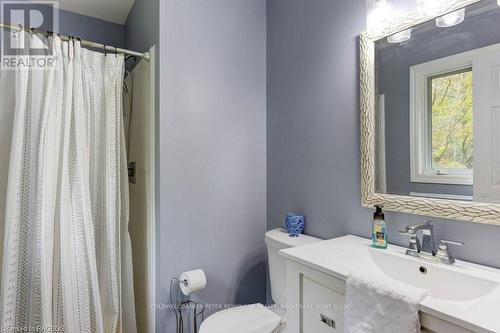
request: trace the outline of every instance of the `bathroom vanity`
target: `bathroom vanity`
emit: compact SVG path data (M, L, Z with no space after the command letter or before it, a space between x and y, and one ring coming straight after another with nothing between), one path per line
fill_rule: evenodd
M283 250L279 253L287 259L287 304L295 304L287 310L287 333L331 333L344 331L343 322L345 298L346 276L352 271L362 269L379 270L389 277L429 291L429 295L420 303L420 319L423 327L422 332L441 333L500 332L499 310L500 306L500 270L456 260L453 265L429 262L405 255L406 248L390 245L387 250L374 249L370 247L370 240L350 235L347 236Z

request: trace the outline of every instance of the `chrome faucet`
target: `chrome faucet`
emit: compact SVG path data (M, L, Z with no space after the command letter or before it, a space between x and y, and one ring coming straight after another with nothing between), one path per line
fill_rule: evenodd
M410 237L410 242L409 247L407 252L410 251L419 253L423 252L435 256L437 252L437 248L435 244L434 237L434 229L431 221L424 222L426 223L407 226L405 231L401 231L399 233ZM418 231L422 231L422 240L420 243L418 236Z
M410 242L406 254L411 256L433 261L437 261L442 263L451 264L455 262L454 258L449 249L449 245L454 245L463 246L464 243L452 241L442 240L437 247L434 238L434 228L430 220L425 222L426 223L407 226L405 231L400 231L399 233L410 237ZM419 230L422 234L421 241L419 239Z

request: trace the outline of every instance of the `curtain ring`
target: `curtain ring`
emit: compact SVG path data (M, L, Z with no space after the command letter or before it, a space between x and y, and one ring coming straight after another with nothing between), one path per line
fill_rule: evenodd
M103 44L103 47L104 55L107 56L107 52L106 45Z
M117 48L118 47L114 46L115 52L115 59L117 56Z

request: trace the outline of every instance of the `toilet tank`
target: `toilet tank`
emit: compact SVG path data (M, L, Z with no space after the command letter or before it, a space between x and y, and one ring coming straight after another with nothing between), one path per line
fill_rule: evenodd
M285 295L286 291L286 259L278 254L280 250L288 248L312 243L321 241L321 239L302 234L297 237L290 237L288 233L283 229L274 229L265 233L265 241L267 248L269 270L271 287L271 293L274 303L279 304L286 304L286 299Z

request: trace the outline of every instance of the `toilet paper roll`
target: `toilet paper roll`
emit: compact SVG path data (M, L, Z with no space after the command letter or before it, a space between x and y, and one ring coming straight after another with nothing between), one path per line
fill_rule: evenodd
M183 293L187 296L193 293L201 290L205 288L206 284L206 276L203 270L199 269L182 273L180 277L180 288Z

